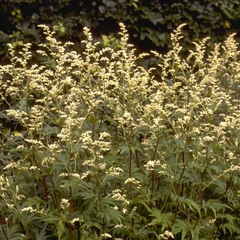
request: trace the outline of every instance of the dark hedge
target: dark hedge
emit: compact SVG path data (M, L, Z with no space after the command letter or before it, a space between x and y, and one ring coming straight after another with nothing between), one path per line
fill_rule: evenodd
M63 41L72 41L76 44L76 48L80 47L83 26L90 27L93 34L101 39L101 35L107 35L111 33L114 37L119 30L118 23L122 22L126 25L130 35L130 41L141 51L158 50L156 51L165 52L171 47L169 39L173 30L182 23L188 23L184 30L183 48L189 49L192 42L197 41L207 36L212 37L208 44L210 46L214 43L223 41L227 36L233 32L239 32L240 2L237 0L204 0L200 1L184 0L180 1L166 0L101 0L97 1L83 0L79 1L73 0L6 0L0 2L0 59L5 59L6 55L6 44L11 41L16 47L22 45L26 42L31 42L34 46L44 40L37 25L43 23L49 25L56 31L59 38Z

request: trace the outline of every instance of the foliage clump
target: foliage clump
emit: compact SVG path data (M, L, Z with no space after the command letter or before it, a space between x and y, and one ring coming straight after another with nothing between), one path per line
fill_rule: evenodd
M11 42L17 48L23 46L25 41L33 43L33 48L45 40L37 25L43 23L51 27L63 41L68 40L75 42L75 47L79 48L79 43L82 38L82 27L87 26L91 28L92 32L95 37L102 37L102 43L104 44L112 40L114 45L118 40L116 37L118 29L118 23L123 21L130 34L130 42L134 43L135 47L141 51L147 51L154 49L158 51L166 51L171 48L170 35L173 30L183 22L189 24L182 33L185 41L180 44L186 52L193 41L198 41L207 36L212 38L207 42L209 49L216 42L222 42L225 38L233 32L239 32L240 1L236 0L217 0L213 1L207 0L198 1L186 0L182 1L164 0L138 1L140 0L101 0L97 1L75 0L66 0L62 1L56 0L47 1L27 0L0 1L0 13L1 17L0 28L0 57L3 62L6 59L7 43ZM110 40L105 36L111 34ZM239 36L235 37L239 42Z
M217 44L209 56L205 55L206 39L199 43L194 43L196 51L191 51L187 59L180 58L181 47L179 43L182 25L170 36L174 48L163 56L153 52L158 59L161 79L153 78L154 69L145 69L135 63L146 54L136 56L134 48L129 44L125 27L121 24L121 46L117 51L107 47L99 50L93 40L89 29L83 28L87 38L84 51L79 53L71 50L72 42L63 44L55 39L52 32L45 25L41 26L46 36L47 43L39 45L40 64L31 64L31 45L27 44L18 54L10 44L11 63L0 67L1 122L0 131L0 159L1 163L0 190L0 232L3 239L73 239L195 239L239 239L240 181L239 171L240 113L240 91L239 84L240 68L238 47L232 34L223 45Z

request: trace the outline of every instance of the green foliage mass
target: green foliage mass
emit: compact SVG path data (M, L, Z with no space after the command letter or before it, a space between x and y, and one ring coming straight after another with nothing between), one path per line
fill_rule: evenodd
M82 52L73 51L71 42L62 43L57 41L47 26L41 25L46 39L35 52L41 61L37 64L32 63L31 44L25 44L20 52L16 52L13 45L9 44L10 64L0 65L0 105L1 109L0 140L0 233L2 239L21 240L28 239L35 240L122 239L136 240L147 239L205 240L228 239L240 239L239 219L240 205L240 167L239 163L240 155L240 92L239 83L240 69L238 45L231 34L223 45L217 44L206 57L206 39L194 44L195 48L186 59L180 57L182 47L179 43L182 25L171 35L172 50L164 55L153 52L159 63L158 67L161 72L161 79L154 77L154 69L146 69L136 63L139 58L143 58L147 54L137 55L134 48L129 44L125 26L121 24L119 48L115 50L108 47L99 49L88 28L83 28L87 39L81 43L86 46Z
M183 23L187 23L187 27L183 30L184 41L181 46L186 50L194 42L208 36L212 38L207 45L212 48L214 42L223 42L227 36L234 32L239 32L240 5L238 0L218 0L212 1L208 0L198 1L186 0L182 1L158 0L118 0L82 1L68 0L61 1L55 0L48 1L30 0L13 0L11 1L1 1L0 10L1 19L0 26L0 41L1 45L0 53L4 58L6 51L6 44L11 41L15 47L23 45L24 41L30 42L36 46L45 39L37 27L38 24L46 24L54 29L58 34L62 41L70 40L75 43L76 50L80 48L80 42L82 38L82 30L83 26L90 27L94 35L100 38L102 35L117 34L118 30L118 23L123 22L126 26L130 35L130 41L139 49L144 51L149 50L165 51L171 47L170 34L178 26Z

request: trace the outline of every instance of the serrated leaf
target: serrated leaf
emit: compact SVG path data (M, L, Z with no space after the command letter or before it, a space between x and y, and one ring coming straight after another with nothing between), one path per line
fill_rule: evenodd
M99 229L102 229L102 227L99 223L95 222L85 222L82 226L84 227L82 228L90 229L88 228L95 227Z
M47 136L55 134L56 136L59 132L59 128L55 126L50 126L48 125L42 128L42 132L43 136Z
M33 206L41 203L44 201L42 199L36 196L37 197L27 198L27 200L25 201L23 206Z
M78 194L84 199L82 200L85 200L91 199L95 198L96 195L92 192L86 191L84 191Z
M37 229L36 234L36 240L46 240L47 239L46 236L46 231L47 225L45 225L41 230L39 233L39 229Z
M65 230L65 229L64 225L62 221L58 221L57 226L57 231L58 239L60 240Z
M130 147L131 152L134 154L137 152L142 152L142 150L138 147Z
M120 223L123 218L123 217L120 211L107 207L109 208L107 208L103 211L98 213L97 216L98 217L100 217L102 219L106 218L107 222L116 221Z
M217 213L219 210L222 211L226 209L226 208L232 210L232 208L226 204L224 204L218 201L219 200L212 199L206 202L206 207L207 207L213 211L215 218L217 218Z
M196 210L200 216L201 213L201 209L199 205L195 202L192 200L188 198L183 197L179 197L178 199L181 204L186 205L194 212ZM183 207L186 208L186 206Z
M121 150L121 154L127 153L128 154L130 149L129 148L128 146L122 146L120 147L119 148L120 152Z
M154 208L151 212L150 216L152 216L154 218L150 224L151 225L159 224L162 225L162 230L171 226L174 215L174 214L170 212L168 213L161 213L158 209Z
M67 222L68 221L65 215L64 215L61 211L60 216L62 222Z
M0 114L0 119L5 119L9 121L10 121L10 119L6 113L4 112L6 111L1 111Z
M176 219L176 222L173 229L173 233L181 233L181 240L185 240L186 235L190 232L192 236L192 239L196 239L197 234L197 230L195 230L193 226L187 221L179 219Z

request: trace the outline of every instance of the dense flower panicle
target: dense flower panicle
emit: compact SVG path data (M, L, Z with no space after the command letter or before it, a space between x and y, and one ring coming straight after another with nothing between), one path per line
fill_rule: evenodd
M116 200L119 201L123 202L123 203L128 205L129 203L129 202L126 198L127 195L125 194L120 193L123 192L119 189L115 189L117 190L113 190L111 197Z
M110 167L109 171L109 175L111 176L115 176L119 177L120 173L125 171L119 167Z
M106 238L111 238L112 236L111 235L107 233L103 233L102 235L101 233L101 237Z
M239 183L240 95L239 81L240 69L238 45L232 35L222 44L217 44L211 53L206 57L207 37L198 43L192 43L196 50L191 50L188 57L182 58L180 41L182 25L171 35L172 49L165 56L152 51L158 62L157 68L162 73L158 78L154 76L154 69L146 69L139 65L138 60L152 55L146 54L137 55L135 50L128 42L128 35L124 25L120 24L121 31L118 51L109 47L103 48L93 38L89 28L83 28L87 40L81 41L85 48L82 52L71 51L71 42L62 43L55 39L54 34L47 26L41 25L47 41L39 46L37 53L41 57L37 63L32 63L31 44L26 44L20 53L9 43L10 64L0 66L0 165L0 232L8 239L33 239L37 238L80 239L210 239L221 236L230 235L232 239L239 236L238 227L240 223L238 217L240 195L238 189Z
M67 199L62 199L60 205L61 208L64 209L68 208L70 205L69 200Z
M174 237L172 233L167 230L167 231L164 232L164 234L160 234L159 237L159 239L169 239L171 237L173 240L174 238Z

